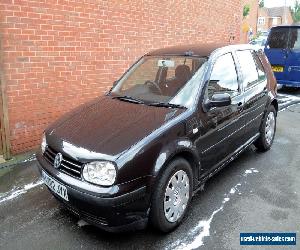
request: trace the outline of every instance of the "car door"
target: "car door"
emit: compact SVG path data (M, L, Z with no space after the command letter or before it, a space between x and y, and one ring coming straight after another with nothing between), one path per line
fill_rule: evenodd
M244 124L240 118L243 108L244 102L234 59L231 53L227 53L218 57L213 65L209 80L207 83L202 105L210 100L214 94L221 93L228 93L231 97L232 100L230 105L222 107L215 107L205 111L202 108L199 112L199 119L201 123L200 137L196 143L201 159L201 166L203 175L215 168L240 146L242 142Z
M267 85L267 80L265 72L262 64L258 55L256 51L250 50L242 50L240 51L236 51L236 56L239 62L240 67L243 79L244 96L245 100L244 107L244 119L246 124L245 135L247 138L247 140L251 138L256 135L259 131L260 126L268 98Z
M298 27L291 27L290 30L289 48L287 54L287 60L286 65L288 73L288 75L287 80L293 82L298 82L300 87L300 28Z
M273 70L275 76L278 81L282 81L286 80L288 73L288 69L286 65L288 54L289 27L276 27L271 29L264 51L269 60Z

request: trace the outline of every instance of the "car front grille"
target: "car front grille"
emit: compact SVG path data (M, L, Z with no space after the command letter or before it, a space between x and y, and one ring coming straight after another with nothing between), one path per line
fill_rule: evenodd
M76 161L73 160L63 155L63 158L61 164L58 169L58 170L67 174L73 177L80 178L81 178L81 173L82 165L80 162ZM53 166L55 157L58 153L58 152L48 146L45 151L44 154L45 159Z

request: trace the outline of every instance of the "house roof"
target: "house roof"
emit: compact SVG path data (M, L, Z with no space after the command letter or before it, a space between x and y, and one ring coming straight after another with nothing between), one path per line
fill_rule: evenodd
M266 11L269 17L283 17L285 13L289 13L290 11L289 7L282 6L282 7L265 8Z

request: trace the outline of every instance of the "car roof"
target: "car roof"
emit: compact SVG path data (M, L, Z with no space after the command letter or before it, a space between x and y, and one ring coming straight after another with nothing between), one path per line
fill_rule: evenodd
M270 29L283 28L300 28L300 25L281 25L273 27Z
M205 57L209 57L214 51L219 50L223 50L227 52L238 50L242 50L249 49L256 50L256 48L252 45L246 44L230 45L223 43L207 43L209 44L199 43L201 44L180 45L169 47L158 49L150 52L145 55L148 56L164 56L168 55L169 56L173 55L174 56L186 56Z

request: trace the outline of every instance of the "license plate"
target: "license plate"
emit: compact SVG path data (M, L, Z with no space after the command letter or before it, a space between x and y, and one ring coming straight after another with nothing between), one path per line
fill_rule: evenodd
M284 67L280 66L272 66L272 70L275 72L283 72L284 71Z
M65 200L68 201L69 201L67 192L67 188L58 182L43 171L42 172L42 179L45 184L55 193Z

